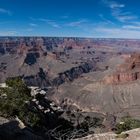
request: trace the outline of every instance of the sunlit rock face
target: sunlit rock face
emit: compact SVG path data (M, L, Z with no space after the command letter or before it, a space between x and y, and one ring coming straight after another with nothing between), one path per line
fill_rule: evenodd
M99 62L98 64L95 71L91 71L87 74L83 74L80 78L76 79L71 83L65 83L59 86L58 90L57 91L54 95L52 95L53 100L63 105L64 103L69 106L75 106L79 108L79 109L83 111L94 112L99 112L103 114L109 113L114 115L118 117L116 118L120 118L129 114L129 115L138 118L140 118L139 108L140 104L139 99L140 101L140 93L139 95L140 85L139 87L140 79L139 73L140 71L140 57L139 53L135 54L123 55L113 57L107 60L99 65Z
M103 61L105 58L118 53L118 50L117 50L111 46L102 47L102 45L109 44L111 45L109 41L107 40L103 41L97 39L73 38L66 38L32 37L5 37L1 38L0 39L0 66L1 64L0 71L0 82L4 82L7 77L12 77L19 76L23 77L27 82L33 85L35 85L42 86L42 84L41 83L36 81L36 80L40 81L42 79L38 79L38 74L40 70L40 67L46 73L47 73L45 78L47 82L47 83L43 82L43 86L44 86L48 85L48 80L51 81L55 81L54 78L55 80L58 76L61 80L61 73L65 73L67 71L72 71L67 74L72 76L67 76L69 80L74 79L71 77L79 77L74 73L78 73L76 69L80 69L82 69L83 65L87 63L88 64L93 63L95 68L95 63L98 62ZM34 79L28 81L26 80L28 79ZM81 74L80 70L79 71ZM69 74L72 73L74 74ZM34 80L35 82L32 81Z
M130 54L128 58L126 58L125 63L124 63L121 65L117 67L116 72L114 72L114 73L110 75L105 77L104 79L105 83L111 84L115 84L124 83L131 82L137 80L139 80L140 78L140 55L138 54L132 54L131 56Z

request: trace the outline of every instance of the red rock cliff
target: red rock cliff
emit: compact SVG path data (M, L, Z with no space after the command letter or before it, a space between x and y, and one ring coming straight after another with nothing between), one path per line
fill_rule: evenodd
M118 67L116 71L117 72L115 72L111 75L105 77L103 81L108 84L116 84L129 82L134 81L140 79L140 54L132 54L132 55L127 58L126 57L125 63L119 66Z

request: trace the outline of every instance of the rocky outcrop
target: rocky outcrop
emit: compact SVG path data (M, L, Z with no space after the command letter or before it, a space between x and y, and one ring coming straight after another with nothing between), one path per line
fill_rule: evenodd
M92 63L90 62L86 62L88 63L85 63L76 67L72 67L71 69L58 74L58 76L56 78L52 79L50 78L48 73L41 68L39 68L39 73L38 71L37 75L25 76L23 76L23 78L25 82L28 86L33 86L46 87L50 86L55 87L53 86L58 86L66 82L71 82L75 79L76 79L82 75L82 74L87 73L93 70L95 70L95 65L92 61Z
M23 75L22 77L25 82L28 86L33 86L46 87L51 85L50 78L49 80L48 73L41 68L39 68L39 72L35 75L25 76Z
M113 74L106 76L105 77L103 80L106 84L114 84L125 83L135 81L139 79L140 79L140 55L138 54L133 54L127 58L124 64L123 64L119 66L118 67L116 71L116 72L113 73Z
M74 140L139 140L140 138L140 129L138 128L139 129L134 129L129 131L123 132L120 136L120 137L119 139L119 135L115 134L112 132L105 133L101 134L89 135L89 136L77 139ZM121 136L122 134L122 138Z
M60 75L52 81L53 85L58 86L62 84L67 81L67 82L72 81L80 76L84 73L86 73L90 72L90 71L95 69L95 67L93 63L87 63L80 65L81 66L71 68L71 69L66 71L62 73L57 74Z
M114 84L125 83L134 81L140 79L140 72L127 72L123 73L116 73L112 75L107 76L104 78L104 82L107 84Z
M10 121L8 119L1 117L0 118L0 125L4 125L2 124L7 123Z

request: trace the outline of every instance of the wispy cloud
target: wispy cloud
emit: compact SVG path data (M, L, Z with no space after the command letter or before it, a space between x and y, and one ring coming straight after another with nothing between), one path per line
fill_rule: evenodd
M29 17L29 19L35 22L36 21L36 22L42 22L51 26L51 27L54 27L54 28L60 28L61 26L55 20L47 19L47 18L33 18L33 17ZM33 23L34 24L34 23ZM33 26L34 26L34 25Z
M135 20L139 18L135 15L134 15L130 12L124 12L125 4L119 3L116 1L106 0L102 0L102 1L106 6L110 8L112 16L118 20L118 21L123 22L127 22L131 20Z
M30 23L28 24L32 27L37 27L38 25L34 23Z
M129 24L125 25L123 25L122 28L127 29L136 30L140 30L140 22L136 21Z
M135 21L131 23L131 24L135 25L140 26L140 22L139 21Z
M51 26L55 28L60 28L60 25L54 20L47 19L41 18L39 20L46 23Z
M99 37L115 38L140 38L140 30L133 30L129 28L125 28L121 27L123 28L119 28L115 27L117 28L113 27L115 28L103 27L99 27L95 29L95 33L96 31L99 35Z
M103 3L108 7L112 9L119 8L124 8L125 6L125 4L121 4L115 1L107 0L102 0Z
M138 30L140 30L140 26L134 25L125 25L124 24L123 29L125 29Z
M5 14L12 15L12 12L9 10L2 8L0 8L0 13Z
M87 23L89 21L85 19L81 19L81 20L71 22L66 24L66 26L74 27L78 27L82 25L83 24Z
M116 9L112 11L112 15L118 20L121 22L128 22L132 20L136 20L139 18L137 16L132 14L131 12L124 12L120 9Z
M8 31L0 31L0 36L13 36L18 34L18 32L14 30L10 30Z
M99 14L99 16L105 23L114 25L116 23L114 23L110 20L106 18L101 14Z

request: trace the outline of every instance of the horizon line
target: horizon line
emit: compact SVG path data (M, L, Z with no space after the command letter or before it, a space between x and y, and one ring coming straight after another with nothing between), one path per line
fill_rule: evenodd
M12 35L2 36L0 34L0 38L9 37L17 37L18 38L22 37L29 38L27 37L37 38L41 37L52 38L73 38L88 39L114 39L129 40L140 40L140 38L123 38L115 37L117 38L105 37L86 37L82 36L84 37L76 36L54 36L40 35L36 36L32 35L14 35L10 36Z

